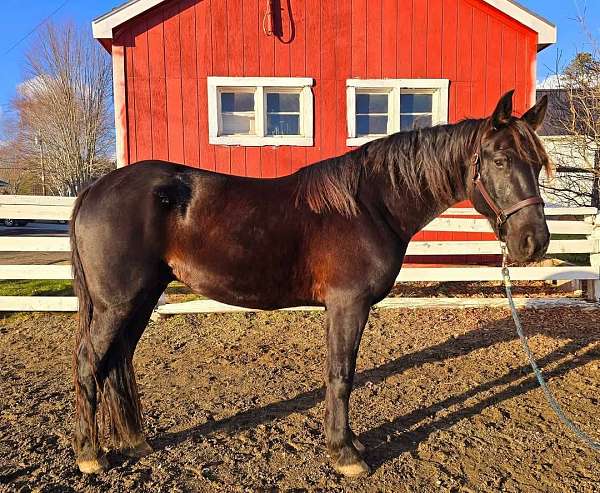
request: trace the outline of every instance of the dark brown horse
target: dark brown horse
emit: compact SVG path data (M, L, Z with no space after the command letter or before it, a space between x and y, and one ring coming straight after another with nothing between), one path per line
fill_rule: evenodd
M326 413L325 418L326 442L336 470L351 477L370 471L362 456L365 451L348 425L348 407L361 335L372 305L385 298L396 281L410 238L440 213L457 202L470 198L477 210L489 218L497 234L506 239L511 256L518 260L537 259L545 253L550 238L538 189L539 171L550 164L535 131L545 115L546 99L542 100L521 118L512 117L512 91L503 97L490 118L396 134L370 143L343 156L323 161L284 178L264 180L234 177L156 161L142 163L112 172L83 192L77 200L73 214L71 236L76 291L79 298L80 327L75 352L76 419L74 445L80 470L90 474L104 468L95 413L102 400L108 413L114 447L136 457L152 451L144 438L140 406L132 363L135 348L162 291L176 278L198 293L228 304L267 310L306 305L323 306L327 309Z

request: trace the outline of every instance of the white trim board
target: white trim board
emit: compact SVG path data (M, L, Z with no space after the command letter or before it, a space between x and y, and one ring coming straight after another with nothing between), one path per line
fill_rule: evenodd
M444 308L476 308L483 307L504 308L508 309L508 301L504 298L386 298L374 307L380 309L421 309ZM162 305L157 309L158 315L171 315L191 313L222 313L245 312L260 312L261 310L248 309L224 304L211 300L200 300L183 303ZM568 307L590 309L600 309L600 304L575 299L563 298L540 299L536 298L514 298L515 304L520 309L534 309ZM324 307L296 307L279 310L277 311L323 311Z
M32 280L73 280L72 269L71 265L0 265L0 280L23 280L27 279Z
M472 267L468 268L448 267L403 267L396 280L397 283L412 282L478 282L503 281L502 267ZM513 281L528 281L543 280L547 281L562 280L600 280L600 268L587 266L567 266L565 267L510 267L510 276Z
M488 307L508 309L507 300L503 298L386 298L374 307L378 309L424 309L447 308L455 309ZM18 297L0 297L0 312L6 311L51 312L77 312L78 302L76 297ZM190 313L221 313L261 311L230 306L210 300L202 300L176 304L164 304L157 309L158 315L170 315ZM517 308L524 309L545 309L566 307L590 310L600 310L600 303L592 303L577 299L563 298L540 299L536 298L514 298ZM323 311L323 307L297 307L278 311Z
M16 311L25 312L76 312L78 308L78 300L76 297L42 296L38 297L34 296L0 296L0 312L4 312L8 311L12 312Z
M97 18L92 21L92 30L94 38L99 39L113 39L114 29L128 21L140 15L167 0L131 0L115 8L111 11Z
M557 41L557 30L555 25L521 5L513 0L481 0L538 33L538 51ZM113 39L114 29L139 15L168 0L131 0L92 21L92 29L94 37L98 39Z

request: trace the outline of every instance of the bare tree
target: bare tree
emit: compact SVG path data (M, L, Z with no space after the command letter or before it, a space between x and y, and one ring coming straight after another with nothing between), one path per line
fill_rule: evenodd
M546 145L556 163L556 177L542 184L546 196L556 202L566 205L600 207L600 50L598 41L586 27L585 18L581 17L579 21L582 28L588 35L590 51L581 52L562 70L557 72L555 77L557 89L552 96L550 102L551 110L545 125L546 130L550 135L545 138Z
M21 155L21 161L28 163L28 167L37 169L44 188L56 195L76 195L81 188L114 166L114 129L111 114L112 87L110 59L89 35L71 24L58 27L49 23L27 54L29 78L20 85L14 104L18 116L16 145Z

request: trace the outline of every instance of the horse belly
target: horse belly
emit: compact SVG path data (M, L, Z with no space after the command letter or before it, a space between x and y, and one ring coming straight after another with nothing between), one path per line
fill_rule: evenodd
M267 255L260 257L253 253L241 253L236 246L223 245L219 250L227 254L212 254L202 251L169 259L168 262L176 278L188 286L196 293L226 304L256 309L276 309L310 303L302 293L299 285L291 281L293 274L293 259L286 259L284 263L280 257Z

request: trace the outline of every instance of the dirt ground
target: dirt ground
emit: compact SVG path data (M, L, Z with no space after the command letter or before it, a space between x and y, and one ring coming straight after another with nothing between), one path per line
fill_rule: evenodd
M323 402L322 365L324 358L323 313L278 313L180 316L149 325L135 358L149 440L156 452L136 462L109 453L112 469L98 477L83 476L76 470L70 439L73 400L70 370L74 315L14 315L0 320L0 491L167 491L356 491L427 492L432 491L585 492L600 491L599 455L579 444L557 421L532 377L506 310L466 309L460 310L399 310L373 311L363 339L351 405L352 426L369 449L368 460L375 470L370 477L352 481L339 477L328 464L322 433ZM599 310L550 309L523 312L533 349L558 398L574 420L599 439L600 421L600 337Z

